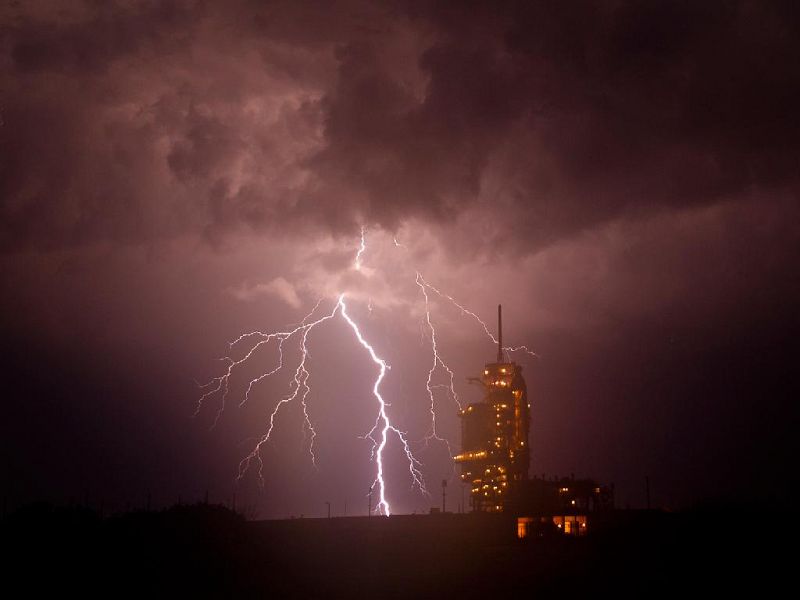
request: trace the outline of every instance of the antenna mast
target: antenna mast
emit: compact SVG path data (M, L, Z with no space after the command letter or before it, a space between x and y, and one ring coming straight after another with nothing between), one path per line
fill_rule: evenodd
M499 364L504 361L503 355L502 336L502 305L498 304L498 356L497 360Z

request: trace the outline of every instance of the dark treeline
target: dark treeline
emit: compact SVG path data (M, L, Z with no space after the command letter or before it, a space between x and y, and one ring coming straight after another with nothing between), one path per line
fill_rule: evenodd
M605 526L578 540L551 534L529 540L516 540L513 520L464 515L315 519L254 522L223 506L203 504L178 506L159 511L140 511L104 518L90 509L78 507L61 508L40 504L20 508L2 521L2 549L5 559L4 595L34 597L47 593L115 596L133 594L152 597L368 598L449 598L637 597L709 594L747 590L763 594L779 585L788 574L790 555L780 549L794 542L792 514L759 507L708 506L678 513L655 511L621 511Z

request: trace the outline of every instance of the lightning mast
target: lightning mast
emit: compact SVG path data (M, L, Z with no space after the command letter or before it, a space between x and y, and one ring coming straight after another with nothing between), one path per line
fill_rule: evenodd
M497 363L503 362L504 356L503 357L502 334L502 305L498 303L498 346Z

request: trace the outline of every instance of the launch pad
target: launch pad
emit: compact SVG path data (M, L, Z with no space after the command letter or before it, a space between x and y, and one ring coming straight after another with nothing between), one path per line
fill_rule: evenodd
M463 483L471 485L470 503L473 511L488 512L501 512L520 482L528 479L529 459L528 441L530 418L530 407L525 379L522 375L522 366L507 359L502 343L502 307L498 305L498 340L497 361L485 364L482 377L470 379L483 387L484 396L481 402L469 404L460 414L462 422L462 452L453 458L462 468L461 479Z

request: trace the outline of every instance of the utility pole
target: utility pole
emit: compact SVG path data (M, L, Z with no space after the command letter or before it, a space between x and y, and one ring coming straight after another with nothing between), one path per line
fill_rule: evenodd
M442 513L444 514L446 511L446 496L447 480L443 478L442 483Z
M374 482L370 487L369 489L368 498L368 517L371 517L372 507L372 494L374 486Z
M327 506L327 518L330 519L331 517L331 503L328 501L324 502Z

